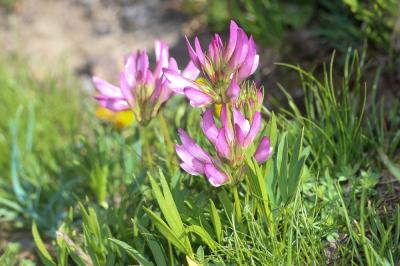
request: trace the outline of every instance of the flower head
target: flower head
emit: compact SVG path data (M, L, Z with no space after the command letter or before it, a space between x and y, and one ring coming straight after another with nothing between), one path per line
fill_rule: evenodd
M147 124L158 112L160 108L169 98L173 92L169 81L163 76L163 69L168 69L180 73L175 59L169 56L169 49L167 45L160 41L155 41L155 56L156 60L154 69L152 72L149 67L149 59L146 50L138 51L130 55L126 58L124 68L119 77L119 88L97 77L93 77L93 81L98 91L96 98L102 106L112 111L132 110L138 122L142 124ZM191 62L182 73L184 77L195 79L199 72Z
M215 34L210 43L207 52L203 52L198 38L196 37L194 43L194 49L186 37L190 59L201 74L201 78L196 80L185 77L170 69L165 71L166 78L179 89L174 89L175 92L183 94L190 100L190 104L195 107L205 106L214 103L228 103L231 99L235 99L239 95L241 82L254 73L258 66L259 60L259 56L256 50L256 46L252 36L248 37L244 31L233 21L231 21L230 28L230 34L228 42L224 45L219 35Z
M239 109L233 108L231 112L226 105L222 105L221 114L219 120L220 128L215 122L213 112L210 107L204 112L201 125L204 133L207 138L214 147L213 157L199 146L180 128L179 135L183 145L176 145L176 151L182 162L181 167L187 172L192 175L205 175L209 181L214 186L219 186L228 182L235 183L239 182L243 177L245 169L245 155L249 153L253 155L254 159L260 164L264 163L269 157L272 151L268 137L262 136L257 148L253 145L261 127L261 113L256 111L250 121Z

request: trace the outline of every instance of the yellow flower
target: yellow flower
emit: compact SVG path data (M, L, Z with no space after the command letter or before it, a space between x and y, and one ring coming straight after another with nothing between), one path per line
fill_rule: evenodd
M95 113L96 117L104 121L111 121L114 115L114 113L106 108L102 107L97 107Z
M103 107L97 107L95 113L96 117L104 121L112 123L117 129L121 129L126 127L132 125L134 121L134 115L132 111L130 110L123 111L117 112L113 112Z

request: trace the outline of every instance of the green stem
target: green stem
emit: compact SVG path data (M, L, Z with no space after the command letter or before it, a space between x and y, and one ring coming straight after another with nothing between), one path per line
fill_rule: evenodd
M150 170L153 163L153 156L152 158L149 142L149 138L148 130L149 126L143 126L139 125L139 136L141 141L142 157L142 161Z
M242 218L241 206L238 191L238 187L239 186L235 185L231 187L232 193L233 193L234 201L235 212L236 218L239 224L241 222Z
M169 259L170 257L170 265L175 265L173 251L171 243L168 241Z
M171 137L167 123L163 114L159 112L159 120L162 134L163 134L164 143L166 147L167 155L166 162L170 171L171 176L175 170L177 164L175 153L174 144Z

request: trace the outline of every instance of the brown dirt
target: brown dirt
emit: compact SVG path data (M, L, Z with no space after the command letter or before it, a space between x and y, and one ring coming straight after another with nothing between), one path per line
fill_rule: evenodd
M58 69L62 67L71 68L79 74L89 74L93 72L106 78L114 79L123 61L125 55L137 49L152 47L155 39L161 39L173 46L181 39L181 30L184 20L183 16L169 8L168 1L155 0L41 0L20 0L12 13L0 10L0 42L3 50L21 52L28 57L36 75L42 76L51 69Z

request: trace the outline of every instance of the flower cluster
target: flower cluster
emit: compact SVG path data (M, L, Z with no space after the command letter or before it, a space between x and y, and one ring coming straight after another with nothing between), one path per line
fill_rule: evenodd
M93 77L93 81L98 91L96 98L102 106L112 111L132 110L138 122L145 125L157 114L161 106L169 99L173 92L170 88L170 83L163 74L163 69L169 69L189 79L194 79L198 76L199 72L194 65L190 62L181 74L175 59L169 56L169 49L167 45L160 41L155 41L155 53L156 63L153 72L149 68L149 59L146 50L136 52L128 56L125 61L124 70L120 73L119 80L120 87L117 87L97 77Z
M176 151L182 162L180 167L192 175L205 175L209 181L214 186L220 186L226 183L236 184L243 179L245 169L245 158L246 154L253 154L254 159L260 164L264 163L268 158L272 151L268 137L262 136L256 150L254 146L254 142L261 128L261 113L258 111L246 113L237 108L238 106L245 107L252 104L247 105L241 104L229 108L229 105L223 105L218 122L221 126L220 129L217 125L211 108L207 108L203 115L201 125L203 131L208 140L214 147L214 156L211 156L198 145L187 134L183 129L179 129L179 136L183 145L176 145ZM257 91L257 102L252 105L256 108L262 100L261 91ZM253 102L251 97L249 102ZM247 108L240 108L244 110Z
M248 38L244 31L231 20L229 41L225 46L217 33L212 39L207 54L202 51L198 38L195 38L195 49L187 42L190 57L195 66L200 70L201 75L200 79L190 79L171 70L164 70L165 76L172 84L171 88L178 93L183 93L194 107L210 106L212 104L216 107L222 106L220 113L215 117L211 107L207 108L202 117L201 126L206 137L213 148L209 153L199 146L183 129L179 129L179 136L182 144L176 145L176 151L181 161L180 167L191 175L204 175L212 185L217 187L227 183L236 184L244 178L246 168L245 159L246 155L251 155L260 165L268 159L272 152L269 138L265 136L257 138L261 129L261 115L260 111L263 100L263 94L254 81L245 80L257 69L259 59L253 37ZM254 142L258 139L258 145Z
M158 113L160 108L170 97L173 93L184 94L193 107L207 107L202 117L201 126L203 132L209 143L207 151L201 147L182 129L178 130L181 143L176 145L176 152L181 161L180 165L183 170L192 175L205 175L212 185L217 187L227 183L236 184L244 178L246 169L245 158L250 155L260 164L264 163L269 157L272 151L269 140L267 136L258 137L261 130L262 118L260 111L263 100L263 94L254 81L248 81L247 78L254 73L258 66L259 56L252 36L248 37L244 31L231 20L229 40L225 45L218 34L214 35L208 47L208 51L204 53L196 36L194 43L194 49L186 37L189 55L191 60L184 70L180 71L174 58L170 57L168 47L163 42L155 41L155 54L156 62L153 72L149 68L149 61L146 50L136 52L126 58L124 69L120 74L119 79L120 86L117 87L97 77L92 78L99 92L96 98L102 106L114 112L125 110L131 110L138 122L145 125ZM218 113L215 117L213 109Z
M215 34L210 43L207 52L203 52L198 38L196 37L194 43L194 49L186 37L186 39L190 58L201 74L201 79L193 79L186 77L171 69L166 69L164 72L166 77L175 85L171 87L175 92L183 94L189 99L191 105L195 107L207 106L213 103L227 103L237 98L241 89L238 84L254 73L258 66L259 60L259 56L257 53L256 46L252 36L248 37L244 31L233 21L231 21L230 28L230 34L228 42L224 45L219 35Z

